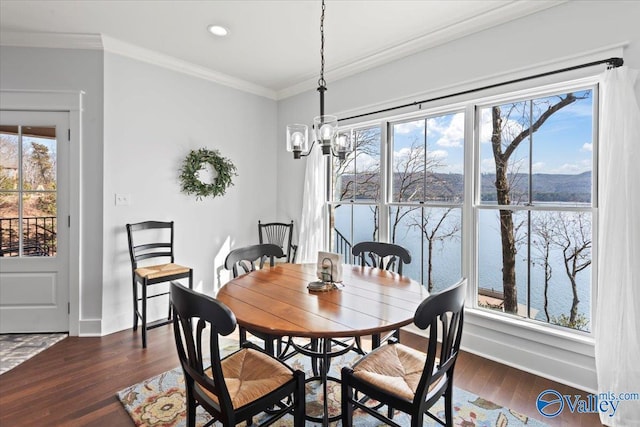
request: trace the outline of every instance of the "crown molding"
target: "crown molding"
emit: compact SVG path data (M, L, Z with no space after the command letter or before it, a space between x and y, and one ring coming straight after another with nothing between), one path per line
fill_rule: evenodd
M41 33L25 32L3 31L0 34L0 46L26 47L45 48L87 49L92 50L100 50L103 48L100 34L81 34L59 33Z
M276 91L240 79L199 66L189 62L185 61L131 44L122 41L108 36L103 35L102 39L104 51L116 54L152 64L161 67L203 79L239 90L275 100L276 96Z
M449 26L438 28L397 45L384 47L378 51L364 57L325 71L326 79L336 81L365 71L402 58L452 41L505 23L556 6L566 3L570 0L542 0L534 2L512 2L498 7L481 15L476 16ZM278 91L276 99L280 100L313 89L317 86L317 76L308 78L298 83Z
M276 91L184 61L103 35L95 34L32 33L22 32L2 32L0 34L0 46L77 49L101 50L152 64L161 67L206 80L229 87L260 96L276 100Z

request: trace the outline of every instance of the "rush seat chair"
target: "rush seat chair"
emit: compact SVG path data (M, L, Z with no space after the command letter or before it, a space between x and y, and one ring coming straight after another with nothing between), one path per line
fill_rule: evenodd
M417 308L414 317L414 324L421 329L430 331L426 352L419 351L399 343L392 343L379 347L368 354L351 367L343 367L341 373L342 425L352 426L354 408L364 411L388 425L399 427L391 418L395 409L410 415L412 427L422 426L425 415L446 426L453 426L453 414L452 395L455 363L458 357L462 332L466 283L465 278L455 285L439 293L430 295ZM428 411L441 397L444 397L445 421L440 419ZM382 404L388 406L386 414L379 410ZM371 406L366 404L376 400L380 405Z
M299 370L294 370L283 362L266 353L250 343L244 343L241 349L221 359L219 336L227 336L235 330L237 322L234 314L226 305L210 297L191 290L176 282L171 282L170 297L173 310L173 326L176 345L185 380L187 416L187 427L196 427L196 407L200 406L213 416L213 420L219 421L223 426L234 426L243 421L252 426L254 417L259 416L260 426L270 425L287 414L292 414L294 427L305 426L305 374Z
M170 305L168 317L152 322L147 322L147 300L169 294L168 290L161 292L149 294L149 288L155 285L181 279L188 279L189 287L193 287L193 272L191 268L174 263L174 221L169 222L153 221L145 221L140 223L126 224L132 271L133 299L133 331L137 330L139 318L142 326L142 345L145 349L147 345L147 330L171 323L171 312ZM137 292L140 286L140 293Z

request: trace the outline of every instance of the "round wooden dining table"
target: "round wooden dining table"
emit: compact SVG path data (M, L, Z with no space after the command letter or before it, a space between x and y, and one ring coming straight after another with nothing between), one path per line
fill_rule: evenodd
M318 280L316 273L317 264L297 264L279 263L272 267L266 266L262 269L234 278L221 288L216 297L233 311L240 326L275 336L318 338L322 343L316 356L323 360L323 367L329 367L332 339L344 337L357 337L388 332L412 323L416 308L430 293L416 281L392 272L375 268L350 265L343 265L342 280L333 290L319 292L308 290L308 284ZM330 420L327 411L327 374L324 368L319 379L323 383L324 399L324 416L319 422L326 426Z

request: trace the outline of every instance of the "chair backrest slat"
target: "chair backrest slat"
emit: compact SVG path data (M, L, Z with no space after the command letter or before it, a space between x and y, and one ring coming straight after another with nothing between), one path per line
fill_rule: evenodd
M411 256L408 250L399 245L388 243L368 241L366 242L360 242L353 246L352 250L352 254L359 262L361 266L369 266L397 272L399 274L403 274L403 265L411 263Z
M157 258L166 258L173 262L175 257L174 252L174 225L173 221L168 222L154 221L145 221L140 223L128 224L126 226L129 248L129 252L133 268L136 269L139 261Z
M263 223L258 220L259 242L260 244L269 243L279 246L283 252L283 258L286 254L287 262L295 262L295 249L292 243L293 231L294 224L293 220L289 223L274 222L268 223Z
M260 267L262 267L263 263L266 258L269 258L272 268L275 264L275 258L280 258L284 256L284 254L281 248L274 244L266 243L264 244L253 245L234 249L228 254L225 260L225 269L232 271L234 278L240 276L239 268L243 269L245 274L251 271L255 271L256 267L255 263L258 259L260 262Z

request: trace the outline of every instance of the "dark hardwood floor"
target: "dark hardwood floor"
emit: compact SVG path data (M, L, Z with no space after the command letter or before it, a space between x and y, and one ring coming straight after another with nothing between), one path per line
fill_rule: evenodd
M132 426L132 421L115 395L119 390L177 366L178 362L171 326L149 330L147 350L142 350L140 335L129 330L98 338L69 337L10 371L0 376L0 426ZM543 389L552 388L563 394L582 394L586 393L465 352L459 358L456 368L455 385L536 419L541 419L535 408L536 397ZM564 410L558 417L545 421L552 426L600 426L598 415L576 415ZM424 342L422 338L403 332L401 341L416 348Z

